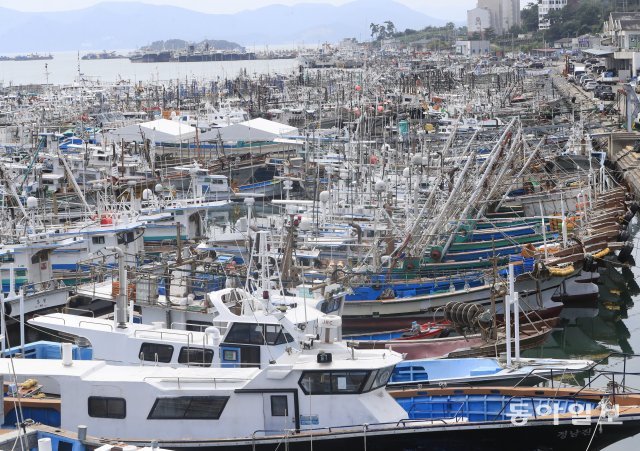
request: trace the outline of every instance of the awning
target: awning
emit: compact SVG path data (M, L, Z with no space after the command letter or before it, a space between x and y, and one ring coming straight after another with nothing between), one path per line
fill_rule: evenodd
M195 128L186 124L166 119L160 119L152 121L122 127L109 132L108 136L115 141L123 140L126 142L142 142L147 139L154 143L176 143L188 141L195 138L196 132Z
M299 134L298 129L284 124L260 118L256 118L251 120L215 129L205 133L200 136L200 141L215 141L219 140L226 141L242 141L246 142L267 141L273 141L274 139Z
M586 49L581 51L585 52L584 53L595 56L602 56L611 55L615 52L614 51L613 49Z

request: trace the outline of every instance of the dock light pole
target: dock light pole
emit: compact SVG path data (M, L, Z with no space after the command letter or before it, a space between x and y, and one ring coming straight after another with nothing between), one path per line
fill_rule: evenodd
M127 291L128 287L127 274L125 266L125 254L123 250L118 247L113 246L104 248L105 251L112 251L118 255L118 263L119 281L120 287L116 301L115 310L115 320L117 327L122 329L127 328Z
M513 278L514 272L513 263L510 263L508 267L508 294L505 295L504 306L504 317L506 337L506 357L507 367L511 367L512 362L511 341L511 307L512 295L514 291L514 283Z

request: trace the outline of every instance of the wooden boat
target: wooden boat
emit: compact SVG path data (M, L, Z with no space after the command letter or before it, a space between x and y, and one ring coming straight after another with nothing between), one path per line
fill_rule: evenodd
M413 322L411 327L392 331L384 331L361 334L349 334L343 335L343 339L351 341L365 341L370 340L374 341L405 340L415 340L437 338L442 337L446 337L450 331L451 323L443 320L438 322L431 322L421 323Z
M354 345L361 349L382 349L387 348L404 354L406 359L416 359L440 357L468 357L491 356L497 357L506 350L506 343L504 339L504 328L499 332L497 341L487 341L479 334L441 338L409 340L391 340L383 341L365 340L355 341ZM541 320L521 325L520 345L521 349L527 349L535 347L544 342L560 319L555 318L550 320Z

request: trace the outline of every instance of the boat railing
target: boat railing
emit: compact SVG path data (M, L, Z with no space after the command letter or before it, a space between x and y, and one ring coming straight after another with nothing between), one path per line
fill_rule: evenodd
M22 285L24 293L34 293L51 290L55 290L65 287L63 280L51 279L50 280L38 282L26 283Z
M417 419L402 419L397 421L369 424L370 423L332 426L300 429L267 429L257 430L252 433L253 448L255 451L256 441L259 437L280 436L285 440L292 435L302 433L312 435L316 433L320 434L324 433L347 432L352 433L361 430L365 434L371 430L376 430L401 427L404 428L415 426L421 427L428 423L441 423L445 425L449 424L445 418L431 420ZM461 416L459 421L464 421Z
M76 315L80 316L85 313L89 313L92 318L95 318L95 313L93 310L77 308L76 307L72 307L64 306L66 307L62 308L62 313L67 314L75 314L72 312L80 312L80 314L75 313L77 314Z
M32 318L35 319L40 317L44 317L46 316L47 320L54 320L61 321L63 325L66 325L66 322L64 318L57 317L55 316L42 315L38 314L34 314Z
M249 381L251 377L242 378L236 377L238 378L224 377L220 378L190 377L178 377L148 376L143 378L143 381L153 381L161 383L176 383L179 388L191 384L200 384L213 383L214 389L217 388L217 384L230 384Z
M494 416L493 421L499 421L506 408L511 405L511 402L515 399L518 403L518 407L521 407L523 399L522 397L515 395L511 395L506 401L498 413ZM531 402L534 419L537 419L537 413L535 407L534 397L532 396L527 399Z
M514 384L513 388L515 388L532 376L534 376L538 378L547 381L547 380L551 383L551 388L554 388L553 382L555 377L560 376L561 379L565 376L566 372L566 367L561 370L557 370L555 375L553 368L549 368L549 377L548 379L539 374L535 374L536 371L540 372L540 368L532 368L530 371ZM592 367L589 368L584 371L590 371Z
M86 325L98 326L103 327L110 331L113 331L113 325L102 322L93 321L87 320L83 320L78 323L78 325L81 329L84 323Z
M194 342L193 334L191 332L170 330L170 331L155 330L151 329L148 330L138 330L134 331L134 337L139 337L142 335L152 334L159 335L159 339L162 340L166 339L171 336L176 337L185 338L188 346L195 343ZM204 338L203 340L203 346L204 344Z
M458 409L453 413L445 417L436 418L430 420L442 420L451 419L457 422L462 421L463 418L462 413L465 406L465 401L449 401L448 404L459 404ZM422 412L418 408L422 406L429 405L429 406L436 405L442 405L442 401L419 401L413 403L411 407L408 411L409 414ZM438 413L431 410L427 411L424 411L424 413L430 412L431 413ZM416 420L408 420L411 421L418 421Z
M635 391L627 391L627 376L640 376L640 372L631 372L627 371L627 360L636 357L640 357L640 355L626 353L612 352L596 362L589 372L588 382L575 393L575 397L588 388L592 388L596 381L604 379L607 381L606 387L610 392L614 405L616 395L625 395L638 393ZM611 357L623 357L623 367L622 371L608 370L603 371L596 369L598 365L604 364ZM593 378L592 373L597 373ZM616 382L616 376L618 376L618 382ZM617 392L618 387L621 391Z
M211 327L207 324L197 324L181 322L172 322L170 325L170 329L174 330L182 330L174 326L182 326L194 328L198 329L199 332L203 332L207 327Z
M588 382L574 392L561 397L565 399L577 399L586 389L591 389L597 380L606 380L608 392L604 396L611 396L611 401L615 404L616 395L620 396L623 395L640 394L637 390L631 391L626 390L626 376L640 376L640 372L629 372L626 370L627 360L633 357L640 357L638 354L629 354L616 352L612 352L601 359L584 372L588 372ZM594 368L606 361L611 357L623 357L623 371L610 370L600 371ZM516 396L511 396L500 411L496 415L496 419L503 413L506 408ZM553 370L551 370L550 378L553 382ZM620 383L615 382L618 375ZM592 375L595 371L599 372L593 377ZM619 386L622 391L615 391ZM535 396L530 397L532 403ZM564 371L560 371L559 374L564 374ZM585 396L592 395L586 392ZM535 416L535 407L533 410ZM594 395L599 397L600 394ZM532 374L533 370L528 374Z

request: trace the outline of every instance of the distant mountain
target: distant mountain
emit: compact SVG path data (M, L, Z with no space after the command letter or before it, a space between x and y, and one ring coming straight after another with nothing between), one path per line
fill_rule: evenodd
M134 2L106 2L80 10L39 13L17 11L0 7L2 22L0 30L0 53L35 52L74 50L90 50L138 48L159 40L178 38L189 41L200 41L204 39L220 39L238 42L245 46L269 44L312 44L326 42L335 42L345 37L355 37L361 41L370 38L369 23L381 23L390 19L399 31L406 28L419 29L429 25L443 25L444 21L427 16L393 1L385 0L357 0L341 6L318 3L300 4L293 6L274 5L233 14L206 14L171 6L152 5Z

